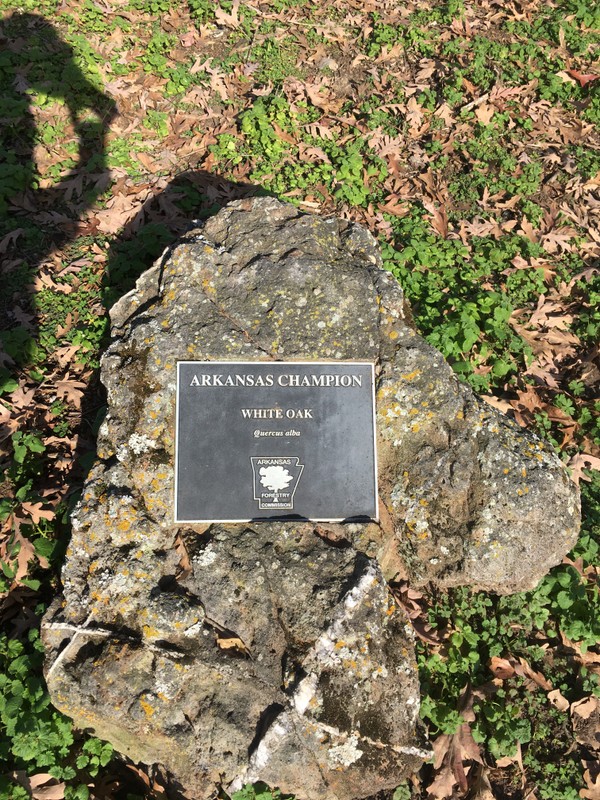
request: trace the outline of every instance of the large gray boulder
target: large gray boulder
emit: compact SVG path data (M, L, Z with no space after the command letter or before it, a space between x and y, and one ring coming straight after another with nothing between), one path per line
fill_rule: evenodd
M51 608L42 627L48 654L47 680L54 703L84 729L90 727L136 761L164 764L190 797L209 798L217 785L233 788L260 779L306 800L362 798L398 784L426 758L418 726L418 688L410 627L390 595L386 582L403 576L415 585L468 586L504 593L530 589L574 545L579 525L579 497L560 460L542 443L460 385L447 364L413 329L400 287L382 268L377 244L367 231L344 220L311 216L271 198L234 202L184 240L139 279L136 287L111 310L113 340L102 361L102 375L110 405L98 440L98 456L73 519L73 537L63 575L64 597ZM297 522L174 526L173 479L175 374L178 360L311 360L370 360L376 363L380 523L340 524Z

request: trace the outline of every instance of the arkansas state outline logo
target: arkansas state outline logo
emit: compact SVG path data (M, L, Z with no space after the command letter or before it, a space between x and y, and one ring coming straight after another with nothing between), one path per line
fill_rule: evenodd
M251 457L253 473L254 500L259 502L259 510L294 509L294 495L304 468L298 457Z

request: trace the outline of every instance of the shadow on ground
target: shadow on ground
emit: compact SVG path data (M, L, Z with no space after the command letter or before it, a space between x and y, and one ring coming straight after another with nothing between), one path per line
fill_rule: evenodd
M76 63L72 49L43 17L27 13L16 13L0 21L0 381L15 380L30 386L33 379L51 387L56 371L51 347L42 338L40 307L36 300L42 266L51 276L77 258L83 235L89 233L81 222L111 182L105 143L108 129L117 112L114 102L89 82ZM235 183L203 171L182 172L164 188L157 189L122 232L108 243L101 293L104 316L115 301L134 286L137 277L186 231L233 200L264 193L256 186ZM58 471L49 448L33 471L27 497L42 500L49 485L61 486L60 512L52 524L61 540L52 557L52 570L37 574L42 582L39 592L20 585L0 600L0 627L12 638L26 639L28 631L39 626L40 603L48 603L56 589L60 568L69 537L68 510L75 505L85 476L94 458L95 436L105 409L105 394L95 369L83 394L77 424L68 435L77 438L77 447L68 470ZM38 112L40 97L65 105L62 117L72 136L73 161L51 178L41 178L38 161L44 137ZM115 798L135 792L147 797L160 795L161 776L149 770L146 776L124 761L96 784L97 795ZM54 435L44 414L49 400L37 386L19 417L19 430L32 431L46 440ZM11 437L16 427L9 424L0 429L0 498L14 499L15 485L9 474L14 459ZM32 93L38 96L37 106L32 105ZM22 533L28 535L28 526L21 526ZM103 347L108 343L108 325Z
M27 326L35 339L35 320L27 319L28 305L23 290L33 279L39 266L54 251L65 248L76 236L78 219L90 208L110 181L106 158L105 141L108 126L116 114L116 104L87 80L77 64L72 49L43 17L33 14L15 13L0 21L0 213L0 274L3 285L0 302L0 330L7 331L16 323ZM38 160L43 158L44 143L49 144L62 124L70 125L73 154L71 162L49 166L54 178L44 180L38 170ZM54 127L48 122L38 125L32 94L37 94L40 105L58 102L66 108L67 114L56 119ZM4 336L3 343L9 355L14 350L17 362L26 359L27 353L19 353L18 343Z

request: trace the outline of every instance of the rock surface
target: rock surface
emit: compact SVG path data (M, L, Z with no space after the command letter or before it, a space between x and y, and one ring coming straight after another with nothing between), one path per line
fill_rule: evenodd
M305 799L351 800L395 786L426 757L418 733L418 689L410 628L393 602L385 581L402 576L419 585L431 581L443 587L465 584L505 594L530 588L573 546L579 527L578 494L560 461L541 443L459 384L447 364L412 328L400 287L382 268L377 245L368 232L346 221L310 216L268 197L235 202L177 244L111 311L113 341L103 359L102 379L108 390L109 412L99 434L98 457L73 520L74 533L63 575L64 600L51 608L42 627L48 652L47 679L54 703L84 728L90 727L136 761L164 764L191 797L209 798L216 784L233 787L259 779ZM376 362L380 523L331 525L297 522L175 527L172 520L175 378L177 360L370 360Z

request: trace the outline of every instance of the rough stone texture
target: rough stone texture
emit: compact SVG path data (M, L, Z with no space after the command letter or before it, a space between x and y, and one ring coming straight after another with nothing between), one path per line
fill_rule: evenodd
M56 609L45 621L45 640L51 654L47 677L55 704L85 727L90 727L136 761L164 763L193 798L210 798L222 777L235 788L260 779L306 798L365 797L376 788L392 788L426 756L415 735L419 698L410 626L395 608L377 563L351 548L332 548L306 525L214 526L202 534L185 531L191 563L186 577L176 581L179 558L163 528L144 531L143 513L135 518L124 495L125 509L116 516L137 532L137 544L113 541L112 552L103 554L100 569L88 559L94 543L72 548L65 591L70 606ZM92 478L89 492L103 491Z
M414 584L467 585L503 593L531 588L575 543L579 522L578 494L560 461L541 443L459 384L443 358L414 331L398 284L382 270L377 245L368 232L346 221L310 216L268 197L231 204L149 270L111 312L113 340L103 360L102 378L109 395L109 413L99 435L98 456L73 521L74 532L63 576L65 601L55 604L44 621L48 682L54 703L83 727L91 727L137 761L164 763L191 797L209 798L217 782L234 787L259 778L301 798L356 799L396 785L425 758L418 732L418 690L410 632L402 613L393 607L386 580L407 575ZM315 358L376 361L381 523L332 525L306 523L182 526L172 524L175 369L177 360L303 360Z

